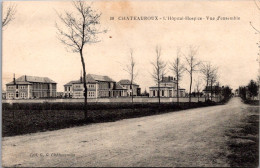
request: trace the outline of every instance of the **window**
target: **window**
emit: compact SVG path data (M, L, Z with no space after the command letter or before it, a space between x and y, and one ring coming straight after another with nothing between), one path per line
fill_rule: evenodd
M26 93L22 92L20 95L21 98L26 98Z
M162 90L162 96L164 96L164 90Z
M20 86L20 89L26 89L26 86Z
M76 85L73 87L77 88L81 88L81 86L80 85Z
M94 88L96 86L94 84L90 84L89 83L88 88Z
M8 89L13 89L15 87L11 86L8 86Z
M68 91L70 91L70 87L68 87Z
M13 98L14 96L14 94L12 93L8 93L7 97L8 95L8 98Z
M81 92L74 92L73 96L76 97L81 97Z
M67 91L67 87L65 87L65 91Z
M153 90L153 96L155 96L155 90Z
M94 97L95 96L95 92L91 91L89 92L88 93L89 98L90 97Z

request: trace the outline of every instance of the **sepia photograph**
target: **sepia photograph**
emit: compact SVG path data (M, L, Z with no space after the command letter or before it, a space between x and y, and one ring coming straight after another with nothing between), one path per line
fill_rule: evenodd
M1 41L2 88L1 93L1 129L1 167L8 167L259 167L259 126L260 72L260 0L241 0L237 1L227 0L146 0L142 1L132 0L84 0L52 1L23 0L19 1L1 1L2 20Z

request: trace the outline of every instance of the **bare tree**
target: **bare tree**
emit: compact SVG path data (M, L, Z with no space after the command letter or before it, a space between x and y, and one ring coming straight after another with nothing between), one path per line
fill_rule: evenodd
M210 77L212 69L212 66L210 62L206 63L208 64L203 63L205 64L201 64L201 66L200 71L203 76L203 77L206 82L205 93L206 91L207 95L205 95L205 102L206 100L208 96L208 95L207 91Z
M188 73L190 75L190 79L189 94L189 103L191 103L191 93L193 78L193 73L199 70L197 69L200 64L200 61L197 60L196 56L198 52L198 48L193 46L190 46L189 48L189 52L187 56L185 56L187 65L187 67L185 67L185 69Z
M210 83L211 83L211 79L215 79L211 77L215 75L213 75L216 70L216 67L212 66L210 62L202 64L201 63L200 71L203 76L204 79L206 84L205 90L206 92L209 90L207 90ZM206 97L205 95L205 101L208 97L209 100L209 94L207 93Z
M201 82L199 78L198 79L195 83L195 86L198 98L198 103L199 101L201 88Z
M6 27L9 23L15 19L16 9L16 5L12 4L8 4L8 5L3 5L5 6L7 7L3 7L3 6L2 4L2 12L3 10L2 14L3 18L2 16L2 27ZM3 3L6 4L6 3L7 2Z
M131 95L132 103L133 105L134 95L134 89L133 87L134 81L137 75L138 75L136 71L136 63L133 56L133 49L130 49L130 55L129 64L127 64L125 69L124 69L129 75L130 77L130 81L131 93L132 91Z
M185 69L184 65L181 62L181 49L179 48L177 48L177 55L174 61L174 62L171 63L170 68L173 72L176 77L177 87L177 102L179 105L179 83L182 77L183 73Z
M60 24L56 23L56 27L58 31L58 39L67 47L74 53L79 53L81 60L83 71L84 94L85 100L85 119L87 119L87 92L86 71L86 67L84 57L84 52L83 52L85 45L100 42L97 37L98 34L106 32L105 30L100 30L99 26L100 22L101 13L96 12L91 5L87 5L86 1L73 1L72 4L74 8L74 12L67 11L63 14L57 13L59 18Z
M218 71L217 67L214 67L211 72L210 79L211 93L211 102L213 98L213 86L217 81L217 71ZM216 93L216 86L214 90Z
M161 87L160 85L164 75L165 75L166 65L166 64L161 58L161 47L158 46L157 45L155 50L156 52L156 57L155 61L151 63L153 66L153 70L152 77L157 84L157 95L159 102L160 105L160 89L161 91L160 87Z

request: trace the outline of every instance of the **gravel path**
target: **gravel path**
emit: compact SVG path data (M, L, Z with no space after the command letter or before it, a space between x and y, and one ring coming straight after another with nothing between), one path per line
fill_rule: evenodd
M226 130L235 126L244 116L243 111L247 106L243 104L239 98L233 98L228 104L210 107L200 108L145 117L130 119L107 123L101 123L84 126L53 131L44 132L12 137L4 137L2 140L2 165L10 167L15 166L33 167L35 166L42 167L53 166L51 167L92 166L136 166L208 166L229 166L226 157L229 153L226 143L228 137L224 135Z

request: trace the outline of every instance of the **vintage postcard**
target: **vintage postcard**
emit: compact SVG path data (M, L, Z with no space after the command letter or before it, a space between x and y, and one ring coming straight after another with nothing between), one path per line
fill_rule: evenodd
M223 1L209 0L155 0L147 1L112 0L106 1L2 1L2 90L2 167L259 167L259 132L260 36L260 0Z

